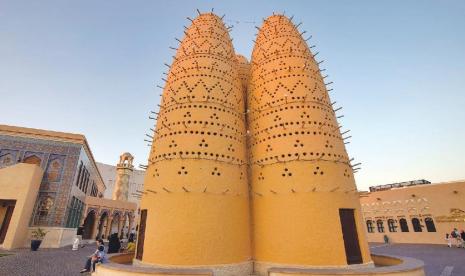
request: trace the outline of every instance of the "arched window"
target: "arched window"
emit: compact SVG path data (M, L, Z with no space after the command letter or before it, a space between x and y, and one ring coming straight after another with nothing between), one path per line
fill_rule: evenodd
M48 216L54 204L54 200L51 196L46 196L41 198L37 207L37 209L34 220L34 224L37 225L45 225L49 222L47 222Z
M28 157L23 160L23 163L34 164L40 166L41 162L41 160L38 156L34 155L32 155Z
M384 233L384 228L383 221L381 220L377 220L376 225L377 223L377 228L379 233Z
M56 159L49 161L49 165L47 169L47 179L51 182L55 182L60 180L61 172L62 168L62 164L61 160L57 159Z
M428 217L424 219L426 220L425 221L426 227L428 232L436 232L436 230L434 222L432 218Z
M409 228L407 222L407 220L403 218L399 220L400 226L402 232L409 232Z
M417 218L413 218L412 220L412 224L415 232L422 232L422 227L419 219Z
M389 232L397 232L396 228L398 227L395 224L395 223L394 219L388 219L388 224Z
M366 222L367 228L368 233L374 233L374 229L373 222L371 220L367 220Z
M2 166L8 166L12 164L12 161L13 159L11 154L7 153L7 154L2 156Z

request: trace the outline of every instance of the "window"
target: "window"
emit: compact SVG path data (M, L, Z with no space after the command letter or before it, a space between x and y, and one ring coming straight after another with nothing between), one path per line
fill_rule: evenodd
M98 190L96 185L94 181L92 183L91 189L91 193L89 194L93 197L97 197Z
M413 218L412 220L412 224L415 232L422 232L422 225L420 224L420 220L417 218Z
M86 195L89 187L90 175L90 173L89 172L84 165L82 161L80 163L77 180L76 181L76 186L82 191L83 191Z
M383 221L381 220L377 220L376 225L377 223L377 228L379 233L384 233L384 228Z
M367 228L368 233L374 233L374 231L373 222L371 220L367 220L366 222Z
M62 167L61 160L57 159L50 161L48 168L47 169L47 177L48 181L53 182L61 181L60 180L61 171Z
M87 194L89 182L90 180L90 173L87 172L87 176L86 181L84 184L83 191L86 195Z
M75 228L79 227L80 220L82 213L84 205L82 201L78 200L77 198L73 196L69 207L68 208L68 218L67 222L66 227L71 228Z
M35 155L32 155L28 157L23 160L23 163L32 164L38 165L39 166L41 165L41 161L42 161L39 157Z
M389 232L397 232L396 228L398 227L395 224L395 220L393 219L388 219L388 224Z
M409 228L407 222L407 220L403 218L399 220L400 226L402 232L409 232Z
M3 158L2 162L4 166L7 166L11 164L12 163L12 159L10 155L5 155L7 156Z
M84 192L85 184L88 180L88 174L87 170L84 165L83 170L83 177L82 177L80 182L79 184L79 188L82 192L83 190Z
M428 217L424 219L426 220L425 221L426 227L428 232L436 232L436 230L434 222L432 218Z
M80 163L77 179L76 182L76 186L80 187L79 186L80 180L82 176L83 164L82 160Z
M39 200L34 219L33 224L36 225L47 225L48 221L49 215L54 204L54 199L50 196L43 196Z

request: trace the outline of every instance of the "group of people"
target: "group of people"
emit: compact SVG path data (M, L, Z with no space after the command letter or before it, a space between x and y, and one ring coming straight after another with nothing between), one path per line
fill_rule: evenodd
M461 229L460 233L457 228L454 228L452 232L449 234L450 233L446 233L446 239L448 247L452 247L454 245L458 248L465 248L465 231Z
M130 253L135 251L136 245L134 239L134 233L129 236L127 244L125 248L122 247L123 242L119 238L117 233L115 233L110 236L108 243L108 250L105 254L105 245L103 239L98 239L96 243L97 247L96 251L90 256L88 258L84 267L79 273L84 273L92 271L95 271L95 265L98 263L106 263L107 259L106 253L108 254L124 252Z

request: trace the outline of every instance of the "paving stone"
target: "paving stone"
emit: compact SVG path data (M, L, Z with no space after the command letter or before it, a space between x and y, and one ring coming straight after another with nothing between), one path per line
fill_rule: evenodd
M448 248L446 244L442 245L412 244L394 244L385 246L381 244L370 244L372 253L396 255L397 256L403 256L415 258L421 260L425 263L425 268L426 276L434 276L445 275L442 274L444 270L449 271L451 270L451 274L446 274L453 276L465 276L465 248Z
M79 249L78 251L72 251L70 246L58 249L39 249L39 251L33 252L28 249L19 249L8 251L0 250L0 254L13 254L4 257L0 257L0 275L19 276L27 276L82 275L78 273L84 265L87 257L95 251L95 245L91 244ZM426 276L435 276L442 275L445 270L449 276L465 276L465 249L461 248L449 248L445 245L404 244L383 245L381 244L370 244L373 253L382 254L386 254L416 258L425 262Z
M91 255L95 250L95 244L91 245L87 245L77 251L72 251L70 246L57 249L40 249L37 251L33 252L28 249L19 249L8 251L0 250L0 253L13 254L8 256L0 257L0 275L19 276L34 276L41 275L45 276L58 275L83 275L78 272L84 267L87 256Z

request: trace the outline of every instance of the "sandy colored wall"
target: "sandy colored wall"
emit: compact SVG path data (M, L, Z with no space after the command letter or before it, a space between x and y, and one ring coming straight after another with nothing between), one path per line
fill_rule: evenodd
M327 273L307 273L303 272L299 273L287 273L277 272L273 272L268 275L271 276L326 276L335 276L335 274ZM410 271L395 272L387 273L382 273L383 276L424 276L425 274L423 270L424 269L416 269L418 270ZM356 274L348 272L349 273L345 273L337 274L337 276L372 276L377 274L369 273L358 273Z
M40 227L43 230L47 232L47 233L42 242L40 246L42 248L58 248L73 244L74 238L76 237L76 233L77 229L75 228L48 227ZM33 230L37 229L38 227L30 227L28 230L28 234L25 240L24 247L30 246L31 235Z
M369 193L361 197L362 208L365 221L369 219L375 222L379 219L383 220L385 231L384 233L379 233L374 222L375 233L367 233L368 240L371 242L383 242L383 236L386 235L390 238L391 242L398 243L422 243L445 244L445 234L451 232L453 228L465 229L465 181L421 185L416 186ZM432 218L436 228L437 232L427 232L424 219L428 217ZM421 232L414 232L411 219L415 217L420 219L423 231ZM406 218L409 228L409 232L401 232L398 222L399 218ZM397 221L397 232L390 232L386 221L391 218ZM450 211L455 209L455 217ZM448 222L442 222L445 220L453 220Z
M0 227L5 217L7 209L7 206L3 207L4 206L0 206Z
M362 260L365 265L371 263L370 255L363 227L360 205L351 166L334 110L317 63L303 38L289 19L280 15L273 15L264 21L258 33L251 61L251 74L248 89L248 128L251 132L250 147L251 179L253 210L253 246L256 272L265 276L265 266L276 264L302 266L347 266L347 260L342 231L339 209L352 209L354 212Z
M367 276L374 275L397 276L424 276L424 262L411 258L380 255L371 255L371 257L374 262L375 266L371 267L363 267L347 269L334 269L330 268L322 269L312 268L308 269L282 268L271 268L268 272L267 276L316 276L320 275L333 276Z
M40 184L43 175L43 171L38 166L29 164L20 163L16 165L0 169L0 199L16 200L16 204L13 213L5 240L2 246L6 249L11 249L21 247L23 246L28 234L29 219L32 213Z
M214 274L208 273L177 273L173 271L174 272L146 272L140 271L120 270L116 269L107 267L103 265L98 265L96 269L96 272L91 275L100 276L211 276Z
M144 192L140 208L148 210L142 262L151 264L187 266L192 265L220 265L237 264L239 268L246 262L251 261L249 206L247 176L243 87L238 74L237 61L228 32L221 19L216 15L205 13L193 20L193 24L185 31L186 35L178 49L175 60L171 66L164 91L144 184Z

